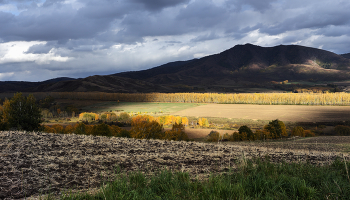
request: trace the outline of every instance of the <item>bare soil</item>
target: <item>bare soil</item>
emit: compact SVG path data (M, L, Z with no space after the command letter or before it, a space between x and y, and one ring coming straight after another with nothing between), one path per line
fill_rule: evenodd
M128 139L122 138L76 135L52 134L36 132L0 132L0 199L16 199L50 193L58 195L67 189L73 189L81 191L85 191L100 187L102 182L116 178L115 170L119 167L125 172L140 171L146 174L150 174L163 169L186 171L194 178L205 179L212 173L220 173L244 164L245 159L260 158L264 159L267 154L273 162L302 162L307 161L314 164L321 165L331 162L342 154L330 149L319 149L315 148L301 149L293 149L291 144L289 148L280 148L282 144L268 147L262 143L223 143L219 144L194 142ZM334 138L328 141L337 142L350 141L350 137L342 137L338 139ZM311 138L310 141L300 139L300 143L309 142L313 148L314 142ZM350 160L350 156L344 153L345 159ZM318 141L326 141L327 137L318 139Z
M173 115L185 116L204 117L216 117L236 119L271 120L278 119L282 121L299 122L323 122L344 121L348 121L350 118L350 106L317 106L295 105L262 105L240 104L208 104L196 107L190 108L173 113Z

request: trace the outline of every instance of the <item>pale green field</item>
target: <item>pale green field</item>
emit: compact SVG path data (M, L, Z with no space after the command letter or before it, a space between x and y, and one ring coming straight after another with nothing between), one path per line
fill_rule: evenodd
M89 106L83 107L83 111L88 112L95 112L95 113L111 111L116 112L137 112L159 114L169 114L183 110L196 107L201 105L205 105L207 104L187 103L159 103L137 102L103 102L101 103L96 104Z

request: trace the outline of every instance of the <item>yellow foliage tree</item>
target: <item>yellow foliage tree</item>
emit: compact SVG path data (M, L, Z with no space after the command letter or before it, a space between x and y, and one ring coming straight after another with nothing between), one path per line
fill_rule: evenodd
M209 127L209 123L207 119L206 118L202 118L201 120L202 122L202 126L205 127Z
M146 121L141 121L137 123L133 122L132 124L131 135L133 138L146 139L164 139L163 125L162 125L155 121L150 121L152 122Z
M198 124L201 128L203 125L202 118L199 118L197 124L198 122Z
M134 117L133 117L131 121L131 125L133 126L137 126L138 124L142 124L146 122L150 122L155 121L155 118L153 116L145 115L138 115Z
M182 117L181 122L184 126L188 126L189 122L187 117Z

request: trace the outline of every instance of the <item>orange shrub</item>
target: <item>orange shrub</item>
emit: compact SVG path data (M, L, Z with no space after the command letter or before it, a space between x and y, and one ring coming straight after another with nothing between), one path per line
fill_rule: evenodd
M184 130L185 130L184 126L180 123L181 124L176 123L172 126L172 130L166 131L165 134L164 139L171 140L184 140L188 141L189 139L187 135Z
M49 133L56 133L56 130L50 127L51 126L46 126L45 124L44 128L44 132Z
M315 135L312 131L308 130L304 130L304 133L305 137L314 137Z
M142 124L142 123L155 121L155 118L153 116L145 115L138 115L134 117L133 117L131 121L131 125L133 126L137 126L138 124Z
M76 132L75 131L75 127L71 125L69 125L65 127L64 132L64 133L68 134Z
M56 131L53 133L64 133L64 127L62 125L56 124L54 125L53 125L50 127Z
M93 135L93 131L94 125L86 125L85 128L85 134L88 135Z

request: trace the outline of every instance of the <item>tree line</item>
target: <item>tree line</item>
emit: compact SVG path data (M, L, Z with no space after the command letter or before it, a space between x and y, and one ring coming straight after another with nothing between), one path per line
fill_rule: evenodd
M339 92L337 93L327 93L329 92L321 93L239 93L235 94L229 93L226 94L222 93L130 93L114 93L92 92L52 92L48 93L35 93L36 98L44 98L48 96L58 99L85 100L119 101L122 102L151 102L196 103L210 103L233 104L253 104L280 105L350 105L350 93Z
M220 133L216 131L211 131L207 138L207 141L213 142L222 140L227 141L243 141L250 140L248 141L261 140L274 139L285 138L290 136L295 137L293 136L304 137L312 137L316 134L309 130L305 130L299 126L294 127L290 133L288 133L287 129L284 123L277 119L270 122L261 130L257 130L254 132L246 125L240 127L238 130L231 134L225 133L227 134L220 135Z
M95 125L88 125L81 122L74 125L69 125L65 127L58 124L50 126L44 126L44 132L51 133L70 134L74 133L75 134L89 135L98 136L121 137L143 139L151 139L174 140L183 140L188 141L189 139L185 132L185 128L183 124L176 123L172 125L172 129L170 130L164 131L163 125L156 121L150 121L150 118L141 116L131 122L132 127L131 130L126 130L114 125L108 125L104 123L99 124Z

